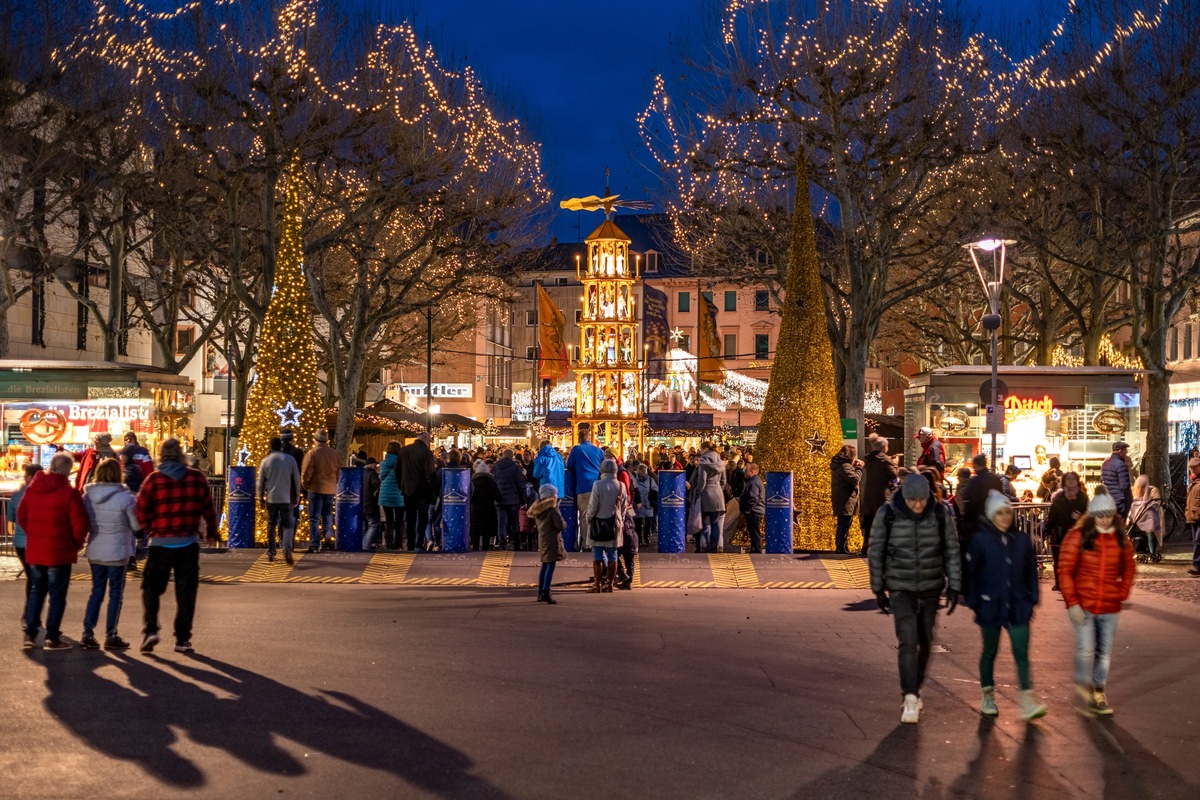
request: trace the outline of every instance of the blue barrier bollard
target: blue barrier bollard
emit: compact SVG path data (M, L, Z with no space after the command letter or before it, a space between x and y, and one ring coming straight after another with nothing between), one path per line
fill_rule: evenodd
M227 493L228 511L227 524L229 549L255 547L256 485L256 468L251 466L235 466L230 468L227 480Z
M335 498L335 524L336 546L339 551L358 552L362 551L362 540L363 510L362 505L363 467L341 467Z
M770 554L792 554L794 550L793 545L793 476L791 472L775 472L767 471L766 475L765 488L766 493L765 506L765 538L766 552Z
M577 551L578 535L578 511L574 495L566 494L559 500L559 509L565 522L563 533L564 546L567 552L573 552Z
M661 470L657 473L658 481L658 553L686 553L686 480L684 471L676 470Z
M444 468L440 470L441 478L442 526L442 551L449 553L464 553L469 551L469 504L471 481L471 470L464 468Z

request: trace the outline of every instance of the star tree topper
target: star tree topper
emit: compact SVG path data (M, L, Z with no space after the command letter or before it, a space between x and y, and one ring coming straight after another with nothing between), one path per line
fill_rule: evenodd
M298 426L300 417L304 409L296 408L289 399L284 407L274 411L280 418L281 422L281 426Z
M821 437L818 431L814 430L812 436L804 440L810 447L810 455L826 455L825 451L825 447L827 440Z

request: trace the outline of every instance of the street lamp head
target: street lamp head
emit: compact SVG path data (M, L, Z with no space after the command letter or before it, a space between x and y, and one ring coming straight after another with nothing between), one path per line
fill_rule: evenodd
M1015 240L1005 240L994 238L989 239L984 239L964 245L964 248L971 249L977 249L989 252L1008 246L1015 244Z

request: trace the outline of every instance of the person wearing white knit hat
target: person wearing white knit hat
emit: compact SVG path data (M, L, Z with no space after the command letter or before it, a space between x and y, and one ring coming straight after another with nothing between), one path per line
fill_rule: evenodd
M1088 505L1088 514L1065 536L1060 553L1058 584L1076 633L1075 680L1077 693L1090 713L1109 716L1113 713L1105 692L1118 619L1123 602L1128 599L1134 581L1136 569L1133 547L1125 532L1123 520L1117 512L1117 505L1104 486L1097 486L1095 495Z
M1009 499L1001 493L991 489L985 503L985 518L968 545L965 604L975 612L975 621L981 628L983 646L980 662L980 680L983 696L980 713L995 717L999 712L995 699L993 670L1002 630L1007 629L1019 680L1021 716L1028 721L1044 716L1048 710L1034 698L1028 657L1031 619L1039 598L1037 558L1030 539L1014 525L1015 516Z

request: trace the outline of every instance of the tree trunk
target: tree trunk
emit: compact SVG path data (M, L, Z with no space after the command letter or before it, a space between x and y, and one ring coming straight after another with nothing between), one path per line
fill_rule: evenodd
M346 356L346 373L340 382L343 389L339 397L337 423L334 439L334 447L345 458L353 438L356 393L352 390L346 392L345 387L357 387L362 379L367 344L364 333L356 332Z
M1171 373L1167 371L1149 373L1147 377L1148 389L1148 428L1146 433L1145 470L1152 486L1163 487L1172 486L1169 471L1169 433L1168 414L1170 381Z

